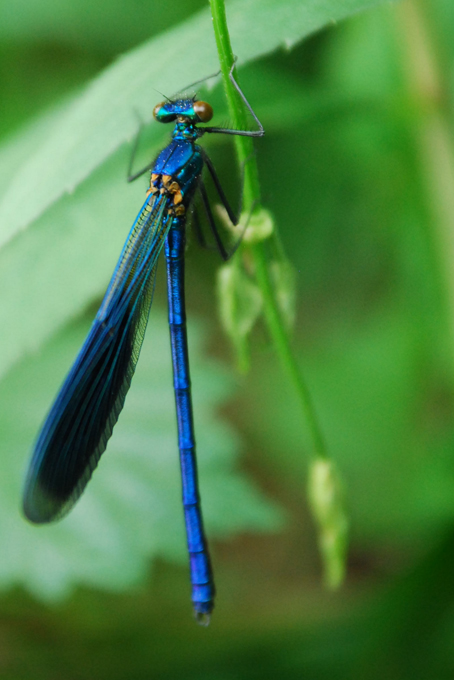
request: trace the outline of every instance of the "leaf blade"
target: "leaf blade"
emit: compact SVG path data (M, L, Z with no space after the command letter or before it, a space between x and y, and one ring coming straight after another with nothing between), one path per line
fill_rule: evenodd
M0 205L0 248L63 195L71 192L124 142L131 139L137 127L136 111L145 122L149 122L157 94L150 84L170 94L179 90L194 79L194 73L199 77L208 76L217 69L216 50L211 30L209 11L203 10L182 24L131 51L108 68L87 87L80 97L55 126L54 131L13 176ZM290 48L305 37L326 25L378 4L381 0L327 0L322 4L315 0L303 3L298 0L285 0L278 4L271 0L251 0L247 3L238 0L229 4L228 11L232 42L242 64L283 47ZM155 142L161 134L155 125L150 135ZM24 186L28 188L27 200L24 204Z

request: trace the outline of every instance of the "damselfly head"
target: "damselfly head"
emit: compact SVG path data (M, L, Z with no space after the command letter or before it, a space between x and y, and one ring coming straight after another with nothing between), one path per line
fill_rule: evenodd
M156 105L153 110L153 115L156 120L164 123L173 122L178 119L186 119L194 123L203 122L207 122L211 120L213 116L213 109L209 103L201 101L194 101L194 99L178 99L180 100L162 102Z

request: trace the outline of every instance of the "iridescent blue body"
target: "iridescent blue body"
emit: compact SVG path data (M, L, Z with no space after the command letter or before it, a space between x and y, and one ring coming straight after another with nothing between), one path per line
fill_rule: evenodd
M153 112L159 122L176 122L172 141L159 155L154 163L130 178L134 179L151 168L150 187L145 201L133 225L105 295L87 338L48 415L36 443L26 481L23 505L25 514L33 523L46 523L60 518L68 512L80 496L106 447L125 400L138 359L151 307L158 258L164 245L167 264L168 304L184 510L188 546L194 610L199 621L206 622L213 608L215 591L206 539L204 533L199 496L186 327L184 279L184 259L187 211L197 189L205 196L201 175L204 165L208 167L220 196L234 220L210 161L196 141L204 132L224 132L231 134L262 135L263 128L257 133L197 127L198 123L210 120L213 112L208 104L192 99L180 99L159 104Z

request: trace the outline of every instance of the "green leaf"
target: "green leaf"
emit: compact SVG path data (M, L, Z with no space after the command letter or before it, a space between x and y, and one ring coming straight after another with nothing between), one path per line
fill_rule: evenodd
M130 0L98 0L95 4L89 0L80 0L76 3L66 2L62 3L58 0L35 0L31 3L26 0L18 0L12 3L7 0L0 0L0 36L3 41L20 41L29 45L53 41L80 49L113 52L119 49L126 49L136 42L150 38L150 32L157 33L176 20L182 21L192 11L199 9L202 4L201 0L186 0L178 3L178 17L175 12L170 12L167 3L158 3L136 2L131 4Z
M53 132L30 155L27 161L12 178L0 205L0 245L4 244L64 194L71 191L124 142L131 139L137 128L137 113L145 123L151 120L151 113L156 100L156 90L171 94L183 88L196 79L210 75L217 69L216 50L210 26L210 16L207 9L168 32L157 37L121 58L94 81L54 126ZM228 16L233 46L242 64L284 46L288 49L308 35L330 23L377 4L379 0L332 0L321 5L317 0L303 3L299 0L284 0L278 3L273 0L237 0L228 6ZM162 136L156 124L151 133L153 147Z
M76 194L57 204L29 230L23 232L0 251L0 325L9 331L1 335L0 375L27 353L35 351L62 325L85 309L88 302L100 296L105 289L135 214L143 199L143 188L139 184L128 187L125 182L115 182L117 175L123 175L124 164L115 159L97 172L93 182L84 184Z
M136 374L125 407L108 448L85 493L71 514L60 523L39 527L31 526L19 513L21 487L29 452L41 422L88 328L87 321L74 323L45 346L40 353L18 364L0 384L0 455L2 462L0 481L0 537L3 557L0 563L0 585L4 588L18 582L42 599L54 599L62 596L77 584L83 583L108 589L119 589L137 583L147 575L150 559L158 556L184 563L186 559L176 427L167 320L162 312L155 308ZM222 538L239 532L275 530L281 525L282 515L235 468L239 441L230 426L215 414L232 391L233 384L222 367L202 354L203 329L193 322L189 331L201 492L208 536Z

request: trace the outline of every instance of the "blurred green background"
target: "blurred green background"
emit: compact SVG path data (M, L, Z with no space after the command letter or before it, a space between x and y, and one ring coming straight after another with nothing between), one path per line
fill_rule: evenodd
M246 376L236 372L234 353L217 320L216 275L219 259L189 243L187 273L189 325L202 495L219 596L210 628L201 630L191 618L179 485L163 269L160 273L150 325L131 393L109 448L80 503L60 525L42 528L29 527L19 513L21 485L35 434L85 334L143 196L145 181L127 187L124 181L131 145L125 143L106 163L74 182L74 194L50 197L37 221L26 220L11 234L8 202L17 176L24 213L33 209L36 186L45 194L51 171L35 162L65 108L86 95L86 84L121 55L144 41L175 35L180 47L196 12L208 10L202 0L175 0L171 5L133 0L63 3L54 0L0 2L0 177L0 327L0 677L6 679L173 678L440 679L454 676L454 439L453 416L454 374L454 198L453 92L454 82L454 5L448 0L384 3L339 23L329 21L332 2L306 4L325 7L327 28L300 42L293 37L286 46L239 68L241 84L267 131L256 147L264 204L274 214L284 246L296 271L297 309L294 344L309 384L330 451L344 478L351 528L347 581L337 594L323 590L316 535L306 498L308 439L295 396L279 366L263 324L256 326L250 340L251 368ZM230 142L204 139L229 195L239 192ZM205 97L216 107L218 123L229 123L219 82ZM184 46L191 58L213 42L208 21L198 43ZM257 12L255 30L261 35L274 32L267 13ZM154 154L169 133L150 125L150 144ZM179 87L217 70L207 61L206 69L183 77ZM164 82L152 81L146 99L160 101ZM178 72L181 64L166 52L162 62ZM61 163L58 147L47 151L50 161ZM240 62L246 56L231 35Z

